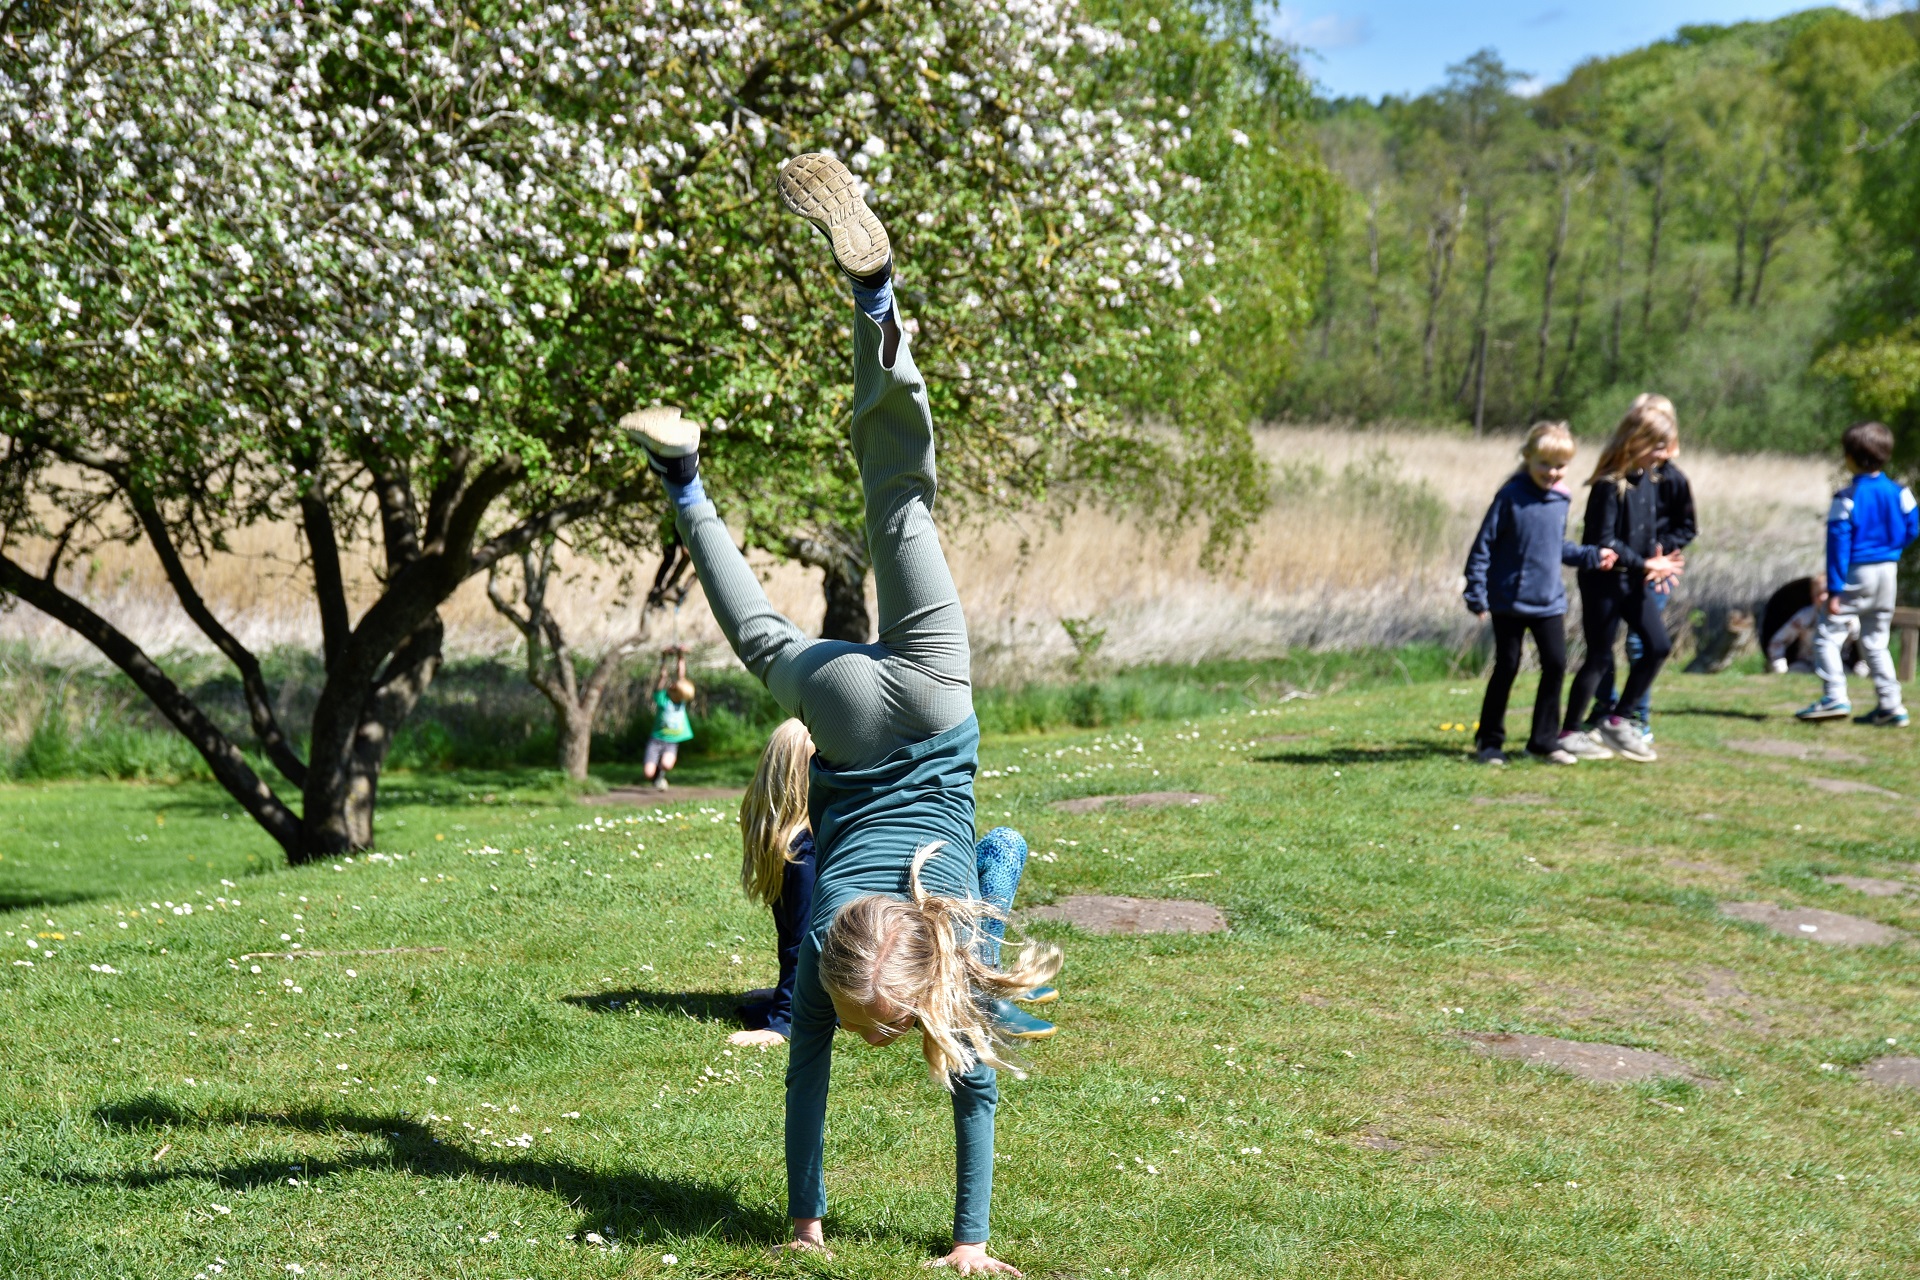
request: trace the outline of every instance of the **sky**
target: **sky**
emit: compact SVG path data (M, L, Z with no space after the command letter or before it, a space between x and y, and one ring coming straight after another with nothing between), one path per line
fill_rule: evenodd
M1555 83L1586 57L1623 52L1671 35L1680 25L1765 19L1816 6L1812 0L1784 4L1781 0L1307 0L1282 5L1274 25L1280 34L1308 50L1303 66L1327 95L1377 98L1386 94L1416 94L1442 83L1448 66L1485 47L1497 50L1508 66L1529 74L1534 89ZM1858 2L1842 5L1863 12L1872 6Z

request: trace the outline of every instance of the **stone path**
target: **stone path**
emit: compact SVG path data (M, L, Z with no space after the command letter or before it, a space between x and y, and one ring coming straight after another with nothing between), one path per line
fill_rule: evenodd
M1851 780L1840 779L1810 778L1807 783L1815 788L1830 794L1842 795L1857 794L1874 795L1892 798L1900 798L1900 793L1872 784Z
M664 807L684 803L720 801L738 802L745 792L739 788L688 785L672 787L665 791L658 791L651 787L616 787L603 794L580 796L582 804L601 806L626 806L644 808Z
M1681 1078L1705 1084L1706 1078L1695 1073L1687 1064L1666 1054L1619 1045L1574 1041L1542 1036L1501 1033L1468 1033L1464 1038L1479 1053L1551 1067L1592 1082L1614 1084L1664 1077Z
M1870 897L1896 897L1917 892L1913 886L1901 881L1879 878L1842 875L1822 876L1825 883L1849 889Z
M1153 933L1202 933L1225 932L1229 926L1223 913L1211 904L1194 900L1150 899L1103 895L1072 895L1050 906L1031 908L1022 913L1026 918L1066 922L1093 933L1129 935Z
M1872 1084L1920 1090L1920 1057L1901 1055L1888 1055L1869 1062L1861 1069L1860 1076Z
M1775 739L1737 739L1724 741L1725 748L1744 753L1771 757L1856 765L1870 764L1869 758L1853 752L1799 741Z
M1218 798L1208 794L1189 792L1150 792L1127 795L1100 795L1053 802L1050 807L1056 811L1073 814L1083 814L1097 811L1113 805L1128 809L1198 805L1213 802Z
M1897 942L1908 936L1904 931L1869 920L1823 909L1803 907L1785 908L1766 902L1724 902L1719 905L1722 914L1734 919L1763 925L1775 932L1786 936L1813 940L1836 946L1871 946Z

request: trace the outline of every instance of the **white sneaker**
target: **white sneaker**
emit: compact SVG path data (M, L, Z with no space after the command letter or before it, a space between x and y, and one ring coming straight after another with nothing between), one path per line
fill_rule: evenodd
M697 454L702 429L697 421L683 417L680 408L673 406L641 408L620 418L619 427L654 457L663 460L689 456Z
M1556 765L1569 766L1579 764L1579 758L1565 749L1556 748L1556 749L1536 757L1544 762Z
M836 266L854 280L869 280L884 273L891 261L890 239L884 227L863 200L858 181L840 160L828 153L806 153L789 160L778 175L777 191L786 209L807 220L829 240Z
M1624 758L1638 762L1652 762L1659 759L1640 730L1633 722L1623 717L1613 716L1603 721L1599 729L1600 736L1605 745Z
M1577 759L1598 760L1613 758L1614 752L1586 733L1577 731L1562 733L1558 741L1559 750Z

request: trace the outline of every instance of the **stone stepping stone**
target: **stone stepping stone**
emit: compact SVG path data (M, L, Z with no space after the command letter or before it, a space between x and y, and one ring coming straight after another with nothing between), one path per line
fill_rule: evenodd
M1869 1062L1860 1071L1861 1078L1871 1083L1884 1086L1920 1090L1920 1057L1901 1055L1887 1055Z
M1469 803L1476 806L1505 805L1516 806L1539 806L1551 804L1550 798L1543 795L1528 793L1516 793L1508 796L1495 796L1477 795L1470 798Z
M1759 924L1785 936L1813 940L1836 946L1873 946L1896 942L1908 937L1904 931L1869 920L1823 909L1803 907L1784 908L1768 902L1724 902L1719 905L1722 914L1733 919Z
M1864 765L1870 763L1867 757L1848 751L1809 743L1776 739L1738 739L1725 741L1723 745L1728 749L1749 754L1771 757L1857 765Z
M1216 796L1201 793L1171 791L1142 793L1127 795L1100 795L1053 802L1050 807L1057 811L1074 814L1090 813L1115 805L1127 809L1200 805L1218 800Z
M1225 915L1212 904L1195 900L1151 899L1103 895L1072 895L1052 905L1028 909L1023 913L1027 918L1064 922L1096 934L1203 933L1225 932L1229 927Z
M1817 778L1806 779L1810 785L1822 791L1837 795L1860 794L1874 795L1892 798L1900 798L1900 793L1871 784L1852 780Z
M1682 1078L1699 1083L1708 1082L1683 1062L1664 1053L1611 1044L1573 1041L1551 1037L1503 1033L1468 1033L1465 1038L1478 1053L1554 1068L1581 1079L1603 1084L1626 1083L1662 1077Z
M615 787L602 794L580 796L580 803L593 806L626 806L643 808L666 807L683 803L722 801L738 802L745 793L739 788L688 785L671 787L663 792L650 787Z
M1896 897L1917 892L1913 887L1904 882L1888 879L1842 875L1822 876L1824 883L1849 889L1870 897Z

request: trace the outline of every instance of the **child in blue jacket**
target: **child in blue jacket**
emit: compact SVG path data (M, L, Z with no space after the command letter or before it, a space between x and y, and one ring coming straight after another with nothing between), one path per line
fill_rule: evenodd
M1565 539L1570 497L1562 482L1576 449L1567 423L1542 421L1530 429L1522 451L1524 465L1498 491L1484 519L1466 565L1464 599L1469 610L1492 625L1495 639L1495 660L1482 707L1476 741L1479 762L1504 766L1505 713L1512 685L1519 668L1525 636L1532 633L1542 668L1527 751L1552 763L1572 765L1578 760L1558 745L1561 689L1565 673L1567 596L1561 570L1563 565L1602 570L1613 568L1614 554L1610 549L1582 546Z
M1823 697L1797 713L1801 720L1844 719L1851 713L1841 649L1849 635L1848 617L1858 618L1860 643L1878 694L1877 709L1856 719L1856 723L1901 728L1910 724L1888 643L1896 597L1898 561L1906 547L1920 535L1920 516L1912 491L1883 473L1894 448L1892 431L1879 422L1862 422L1843 433L1842 446L1853 479L1834 496L1827 524L1826 607L1815 640L1816 668L1824 683Z

